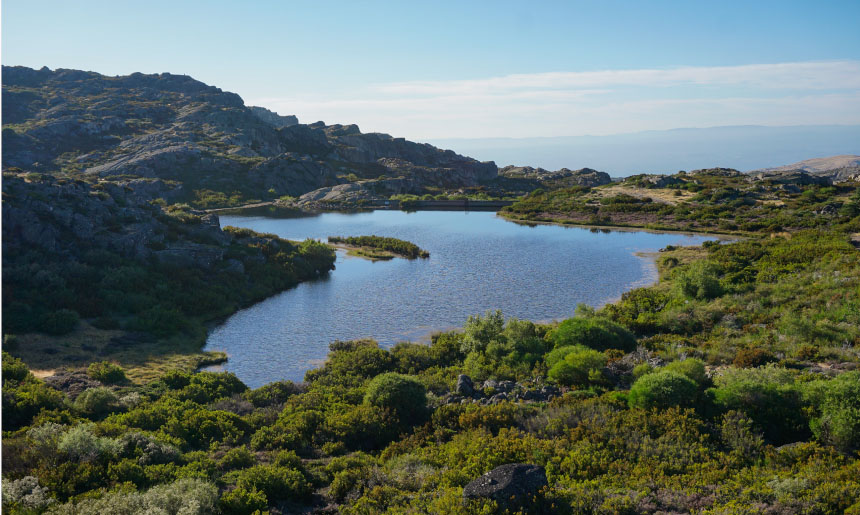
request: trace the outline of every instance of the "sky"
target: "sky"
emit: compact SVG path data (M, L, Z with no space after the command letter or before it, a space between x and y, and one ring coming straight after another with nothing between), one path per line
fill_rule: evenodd
M357 123L364 132L383 132L416 140L445 138L544 137L621 134L649 130L737 125L860 125L860 1L609 1L328 1L186 1L3 0L2 5L2 62L6 65L84 69L109 75L168 72L187 75L242 96L247 105L262 105L283 114L296 114L302 122Z

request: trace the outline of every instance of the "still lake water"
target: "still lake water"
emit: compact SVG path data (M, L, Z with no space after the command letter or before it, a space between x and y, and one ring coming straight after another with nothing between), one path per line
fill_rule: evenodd
M616 299L627 290L655 282L657 273L651 258L635 256L636 252L652 252L669 245L698 245L712 236L636 231L601 232L583 228L546 225L526 226L506 221L492 212L434 211L406 212L384 210L355 214L329 213L307 218L278 219L261 217L221 216L221 225L243 227L293 240L374 234L408 240L431 252L430 259L370 261L337 252L336 269L325 278L300 285L234 314L209 334L206 349L227 351L230 360L220 368L234 373L251 388L282 379L301 381L306 371L324 362L330 341L372 337L386 347L400 341L428 340L430 332L462 326L468 316L500 308L506 316L542 321L571 317L578 302L597 307Z

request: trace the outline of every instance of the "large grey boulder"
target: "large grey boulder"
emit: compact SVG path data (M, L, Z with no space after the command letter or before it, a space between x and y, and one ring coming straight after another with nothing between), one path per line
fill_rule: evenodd
M548 483L544 468L536 465L517 463L513 463L500 466L467 484L464 488L463 495L465 500L491 499L498 503L500 510L517 508L533 500Z
M475 392L473 383L470 377L464 374L460 374L458 377L456 387L456 393L463 396L467 397L471 397Z

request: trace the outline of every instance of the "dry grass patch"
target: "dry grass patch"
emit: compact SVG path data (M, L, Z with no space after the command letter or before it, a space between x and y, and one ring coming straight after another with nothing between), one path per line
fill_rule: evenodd
M51 376L58 368L85 369L91 363L101 361L114 362L124 369L128 378L134 383L142 384L158 378L171 369L193 370L206 365L226 361L226 354L219 352L201 352L199 342L187 337L160 341L143 335L117 330L106 330L98 329L82 321L77 329L67 335L53 336L36 333L17 335L14 348L4 350L23 360L37 377Z

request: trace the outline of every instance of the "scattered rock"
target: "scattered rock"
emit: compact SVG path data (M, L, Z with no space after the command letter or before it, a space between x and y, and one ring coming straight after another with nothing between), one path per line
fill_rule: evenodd
M607 173L588 168L584 168L577 170L572 170L564 168L554 171L549 171L542 168L535 168L527 166L507 166L499 170L499 176L511 178L528 179L533 179L539 181L551 181L564 180L574 185L592 187L612 183L611 177Z
M457 379L456 390L455 388L456 393L465 397L472 397L475 393L473 382L469 376L464 374L460 374Z
M467 484L463 491L464 500L491 499L497 502L501 511L515 509L523 506L532 501L548 483L544 468L530 464L512 463L500 466Z
M86 372L78 371L58 370L54 375L44 378L44 382L49 386L65 393L72 399L76 398L82 392L90 388L102 386L102 383L89 377Z

